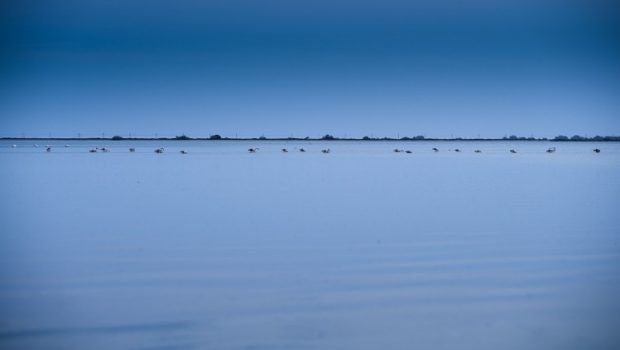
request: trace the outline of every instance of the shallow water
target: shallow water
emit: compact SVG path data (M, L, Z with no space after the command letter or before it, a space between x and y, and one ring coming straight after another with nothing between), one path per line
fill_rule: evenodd
M108 142L110 153L88 153L89 148L105 146L91 141L51 142L52 152L32 147L32 142L0 141L0 349L333 349L422 348L445 349L620 349L620 219L617 214L620 195L620 143L484 142L371 142L131 141ZM395 148L412 150L412 154L391 152ZM164 146L164 154L154 154L153 149ZM256 154L247 153L249 147L260 147ZM546 148L556 146L556 153L546 154ZM330 147L330 155L319 152Z

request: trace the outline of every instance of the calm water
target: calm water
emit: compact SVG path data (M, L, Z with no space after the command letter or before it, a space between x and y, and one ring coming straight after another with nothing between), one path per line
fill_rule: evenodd
M195 142L106 142L111 152L90 154L88 149L105 145L91 142L50 142L52 153L32 146L32 142L0 142L0 349L380 349L620 349L620 168L620 144L519 142ZM413 150L412 154L391 152L395 148ZM154 154L156 147L165 147L165 154ZM260 147L257 154L248 154L249 147ZM332 154L320 154L322 148L331 148ZM544 153L554 145L557 153Z

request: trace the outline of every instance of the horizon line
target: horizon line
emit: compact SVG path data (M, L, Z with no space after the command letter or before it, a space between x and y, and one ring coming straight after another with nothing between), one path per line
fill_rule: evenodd
M608 141L616 142L620 141L620 136L602 136L598 135L593 137L574 135L570 137L563 135L559 135L552 138L544 137L520 137L515 135L499 137L451 137L447 138L437 137L427 137L420 135L412 137L407 136L394 138L392 137L338 137L328 134L321 137L267 137L263 135L256 137L227 137L216 134L211 135L207 137L191 137L183 134L179 136L169 137L156 137L133 136L125 137L117 135L109 137L102 136L100 137L63 136L55 137L50 136L46 137L26 137L6 136L0 137L0 140L63 140L68 141L91 140L120 141L151 141L155 140L170 141L561 141L574 141L578 142L589 141L593 141L597 142L604 141Z

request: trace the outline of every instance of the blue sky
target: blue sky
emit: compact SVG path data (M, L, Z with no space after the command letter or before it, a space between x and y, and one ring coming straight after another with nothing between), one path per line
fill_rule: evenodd
M0 136L61 136L114 134L143 136L184 134L199 136L217 133L229 136L316 136L328 133L341 136L399 136L409 135L483 137L500 137L508 134L548 136L559 134L620 134L620 8L611 1L508 1L504 2L476 1L456 5L440 1L420 2L389 0L379 2L341 1L153 1L8 1L0 8Z

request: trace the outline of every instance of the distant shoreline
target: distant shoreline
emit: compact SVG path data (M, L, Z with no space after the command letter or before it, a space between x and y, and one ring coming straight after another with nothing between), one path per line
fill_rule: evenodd
M221 137L217 135L208 137L189 137L185 136L169 137L122 137L118 136L108 137L0 137L0 140L23 141L127 141L259 141L327 141L382 142L386 141L397 142L451 141L478 142L496 142L509 141L532 142L620 142L620 136L571 137L561 136L553 138L512 137L494 138L433 138L419 137L388 138L390 137L376 138L365 137L361 138L340 138L327 135L320 138L274 137L276 138L264 137L249 138L227 137Z

